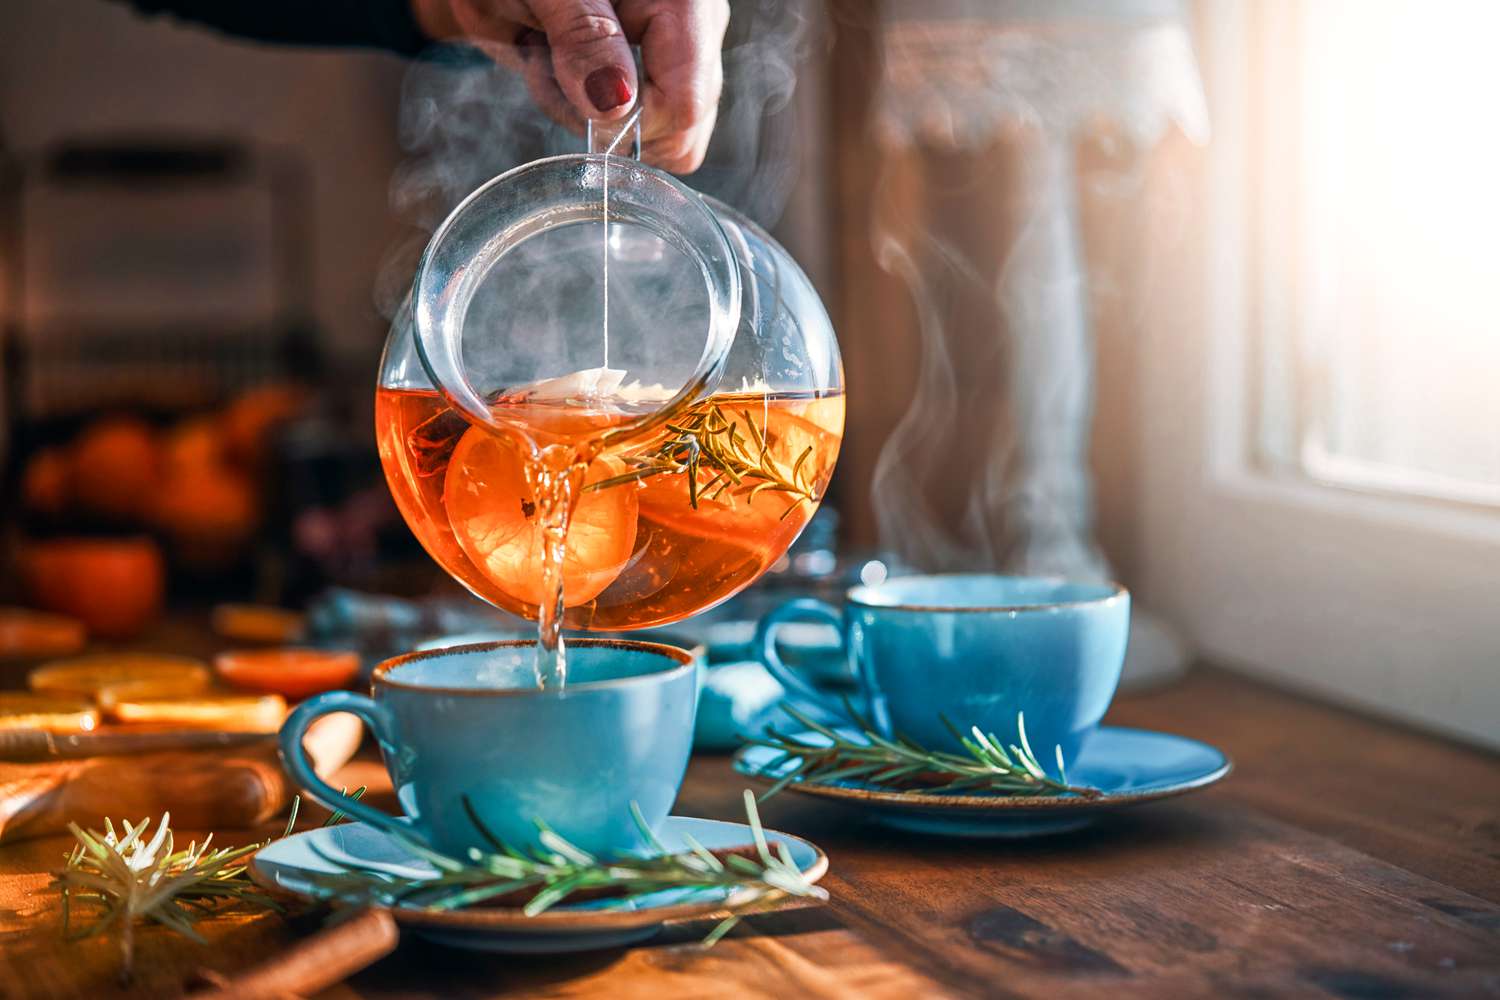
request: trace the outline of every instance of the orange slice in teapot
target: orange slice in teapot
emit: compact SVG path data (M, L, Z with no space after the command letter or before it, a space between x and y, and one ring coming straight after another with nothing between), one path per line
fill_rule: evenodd
M444 503L457 543L481 574L507 595L528 605L539 606L544 600L541 581L544 538L537 502L525 473L525 459L521 447L511 439L476 426L465 433L451 455L444 486ZM634 482L602 489L580 491L568 530L562 576L565 606L573 607L591 602L615 580L630 561L635 546L638 506ZM585 470L584 487L624 473L627 466L618 459L606 456L594 460Z

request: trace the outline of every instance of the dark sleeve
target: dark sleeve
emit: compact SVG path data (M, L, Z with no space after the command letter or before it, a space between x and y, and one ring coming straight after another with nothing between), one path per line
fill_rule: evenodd
M417 26L409 0L114 0L126 3L145 16L169 16L203 25L237 36L277 44L331 47L358 47L382 49L409 56L417 55L432 45Z

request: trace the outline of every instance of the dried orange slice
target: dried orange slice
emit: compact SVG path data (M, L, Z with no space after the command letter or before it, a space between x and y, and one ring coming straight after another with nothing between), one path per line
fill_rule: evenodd
M113 701L123 698L157 698L194 694L208 687L211 677L205 665L197 659L163 654L120 653L116 654L99 654L49 662L32 670L28 679L31 689L39 693L64 695Z
M231 603L216 605L212 613L212 627L217 634L226 638L248 642L285 643L298 639L304 632L306 622L304 614L275 606Z
M83 624L75 619L17 608L0 608L0 656L17 657L66 655L82 649L86 643L86 632Z
M230 651L219 654L214 661L215 670L221 678L236 687L248 690L280 694L295 700L348 685L359 672L360 661L357 653L349 651L296 648Z
M196 697L129 700L118 700L109 707L110 716L120 723L156 725L241 732L273 732L281 726L287 711L285 700L278 694L258 695L212 695Z
M467 431L453 451L444 483L444 502L456 541L479 571L505 593L528 605L542 604L541 572L544 537L534 496L525 476L523 455L517 444L478 426ZM563 580L565 606L571 607L591 602L616 579L630 560L635 546L638 504L634 482L599 490L581 490L566 537ZM621 460L602 456L587 467L584 479L585 486L626 472Z
M195 696L206 689L208 684L195 681L185 682L174 678L145 677L131 680L125 680L104 684L97 689L94 696L95 703L106 712L110 711L119 702Z
M0 692L0 729L40 729L55 733L85 732L95 729L99 722L99 712L84 699L48 696L24 692Z

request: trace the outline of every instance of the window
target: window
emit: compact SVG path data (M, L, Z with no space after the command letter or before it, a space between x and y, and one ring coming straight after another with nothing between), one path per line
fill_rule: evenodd
M1198 212L1187 238L1165 237L1149 245L1158 270L1175 278L1149 290L1139 350L1140 602L1178 625L1206 660L1488 746L1500 747L1500 631L1494 622L1500 571L1500 134L1493 105L1500 90L1500 4L1395 0L1198 0L1200 54L1214 135L1194 181Z
M1325 484L1500 507L1500 135L1491 101L1500 91L1500 63L1493 44L1500 31L1500 4L1410 0L1306 0L1277 6L1260 27L1297 48L1285 75L1252 81L1262 103L1264 220L1272 217L1265 294L1283 303L1266 311L1260 431L1261 454L1275 466Z

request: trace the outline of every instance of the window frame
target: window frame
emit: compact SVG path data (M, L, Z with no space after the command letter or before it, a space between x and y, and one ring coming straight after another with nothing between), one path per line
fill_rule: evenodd
M1271 378L1288 387L1286 351L1263 351L1267 334L1295 330L1299 290L1287 261L1266 249L1295 234L1299 219L1283 208L1296 194L1288 170L1271 170L1299 140L1294 130L1271 130L1255 82L1264 72L1295 85L1295 7L1291 3L1262 4L1236 0L1199 0L1194 9L1214 136L1196 177L1199 225L1185 239L1152 241L1183 283L1148 289L1140 369L1140 588L1144 599L1184 629L1205 657L1335 701L1500 749L1500 619L1492 605L1500 596L1500 511L1318 482L1278 462L1265 450L1267 409L1259 404Z

